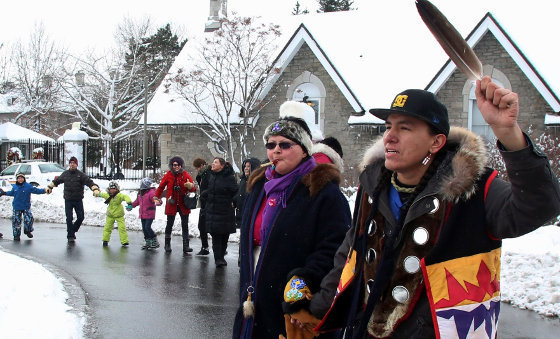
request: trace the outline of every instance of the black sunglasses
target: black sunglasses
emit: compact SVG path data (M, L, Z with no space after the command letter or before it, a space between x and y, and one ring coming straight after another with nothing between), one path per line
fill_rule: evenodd
M288 142L282 142L278 143L274 142L268 142L265 144L265 148L269 150L271 150L275 149L277 145L282 149L284 150L289 149L296 144Z
M172 166L175 167L180 167L180 164L176 163L173 163Z

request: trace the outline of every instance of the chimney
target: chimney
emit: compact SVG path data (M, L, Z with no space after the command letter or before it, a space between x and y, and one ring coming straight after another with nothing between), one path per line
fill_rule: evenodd
M227 0L210 0L210 11L208 19L205 25L205 32L211 32L216 30L220 28L220 19L227 16Z

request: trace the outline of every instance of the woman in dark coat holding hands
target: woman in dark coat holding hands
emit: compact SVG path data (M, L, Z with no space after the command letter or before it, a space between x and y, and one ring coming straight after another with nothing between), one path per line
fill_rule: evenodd
M272 166L262 167L252 173L247 184L249 194L244 204L240 240L240 303L234 325L233 338L278 338L279 334L285 334L285 319L282 301L291 291L283 292L288 279L296 284L304 278L307 283L306 288L312 293L318 289L321 280L333 266L333 257L351 223L351 217L348 202L340 190L339 185L341 179L340 172L331 164L317 164L311 155L312 143L310 130L302 117L307 105L297 102L286 102L280 108L280 119L267 127L263 139Z
M235 233L235 216L233 204L233 198L238 189L232 166L222 158L215 158L212 163L207 188L201 194L201 199L205 202L206 220L206 231L212 235L212 248L214 255L215 263L217 267L222 267L228 265L224 258L230 233Z

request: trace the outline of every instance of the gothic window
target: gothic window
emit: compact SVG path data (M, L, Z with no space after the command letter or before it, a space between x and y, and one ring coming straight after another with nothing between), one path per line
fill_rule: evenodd
M320 129L320 100L321 98L319 88L315 85L311 83L307 82L308 83L303 83L297 86L292 96L292 100L306 103L311 107L315 113L314 116L306 116L305 119L309 126L313 125Z

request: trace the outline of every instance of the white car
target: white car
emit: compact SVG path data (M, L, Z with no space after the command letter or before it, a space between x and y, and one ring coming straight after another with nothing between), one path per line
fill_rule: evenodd
M65 170L62 166L57 163L40 161L31 161L27 162L17 163L9 166L0 173L0 187L6 187L16 182L16 173L23 173L26 177L26 181L34 186L40 186L45 187Z

